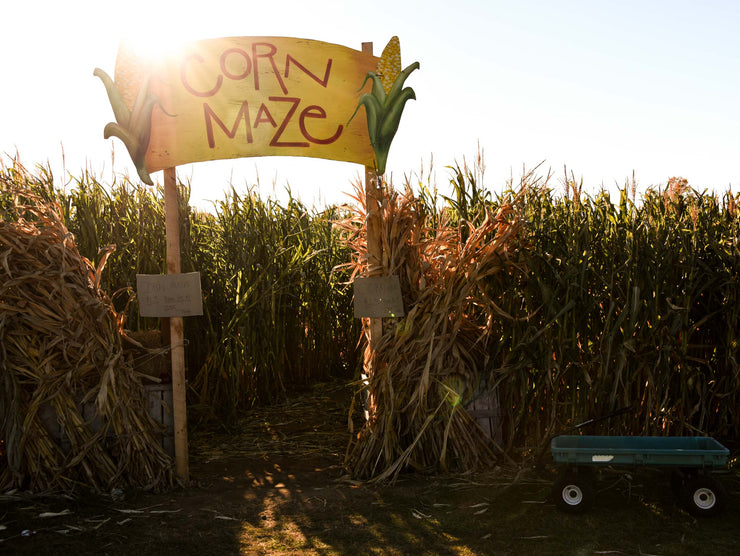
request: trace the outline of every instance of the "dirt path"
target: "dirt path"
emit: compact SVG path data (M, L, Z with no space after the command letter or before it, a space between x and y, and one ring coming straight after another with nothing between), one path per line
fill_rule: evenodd
M280 406L255 411L230 433L193 433L191 440L191 485L162 494L127 492L115 496L72 499L0 496L0 554L110 555L355 554L700 554L732 554L740 541L738 493L740 486L736 473L725 478L732 497L727 513L711 520L696 520L677 507L669 489L658 474L607 476L600 484L598 504L590 514L579 516L561 514L547 501L552 478L547 472L537 475L528 470L494 469L470 476L403 476L394 487L352 483L345 477L342 463L348 438L347 419L350 391L341 384L320 385Z

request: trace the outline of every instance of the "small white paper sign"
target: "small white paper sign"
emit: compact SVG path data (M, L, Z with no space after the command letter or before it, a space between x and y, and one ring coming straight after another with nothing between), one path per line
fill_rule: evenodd
M386 276L384 277L356 277L354 281L354 318L395 318L405 316L399 277L395 276Z
M203 314L201 289L199 272L158 275L136 274L140 317L174 317L195 316Z

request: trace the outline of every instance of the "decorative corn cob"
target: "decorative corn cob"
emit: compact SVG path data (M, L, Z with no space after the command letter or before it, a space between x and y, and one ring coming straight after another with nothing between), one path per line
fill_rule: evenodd
M371 79L373 83L371 92L363 94L360 98L358 105L350 120L351 121L361 106L365 106L369 136L376 158L376 169L379 175L384 174L391 143L397 131L406 101L416 98L415 93L411 87L403 88L403 84L411 72L420 67L419 63L415 62L401 71L399 42L397 37L393 37L384 50L375 72L368 72L361 88Z
M137 55L132 47L127 42L122 42L119 47L115 65L114 76L114 81L118 89L125 104L129 110L133 110L137 95L152 68L147 64L143 58Z
M393 36L384 49L377 67L377 74L381 81L385 92L389 93L395 80L401 71L402 68L401 63L400 42L397 36Z
M156 103L164 110L158 98L149 92L149 82L152 73L151 68L142 64L140 59L127 47L122 44L117 58L115 72L115 83L103 70L96 68L93 74L102 80L106 88L116 121L106 124L104 131L104 138L115 136L123 141L136 167L140 179L150 185L154 185L145 164L145 156L150 140L152 111Z

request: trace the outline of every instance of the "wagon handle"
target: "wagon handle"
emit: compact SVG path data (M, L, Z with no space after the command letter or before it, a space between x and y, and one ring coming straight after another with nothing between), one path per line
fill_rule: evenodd
M619 409L605 416L600 417L591 419L574 426L563 432L567 433L572 431L577 430L585 426L589 425L609 419L629 412L633 409L631 405Z

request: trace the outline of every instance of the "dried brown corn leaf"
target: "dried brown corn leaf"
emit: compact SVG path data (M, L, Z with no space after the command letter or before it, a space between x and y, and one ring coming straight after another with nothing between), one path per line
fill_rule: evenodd
M0 471L0 489L23 485L33 490L74 489L84 484L95 489L108 489L113 484L143 485L162 488L172 481L172 463L159 446L157 426L146 411L145 392L137 376L122 357L119 319L106 295L99 288L100 276L109 251L103 254L97 268L78 253L72 237L54 210L26 191L19 191L18 196L35 201L33 205L17 205L17 211L34 220L0 221L0 249L4 279L0 285L0 335L1 345L0 373L7 386L0 394L8 411L14 412L0 426L0 432L6 439L9 467ZM41 422L41 407L51 406L72 450L63 450ZM97 397L101 391L107 392L105 402L97 405L90 420L82 416L82 401ZM111 442L108 431L114 431L115 438L127 440Z
M515 240L521 228L510 207L503 207L495 213L487 212L479 226L462 223L467 229L467 241L462 241L463 234L443 214L436 230L408 191L403 195L387 188L382 206L383 224L381 239L384 251L382 275L396 274L400 275L407 314L403 319L386 322L374 355L366 351L365 362L376 361L368 382L373 401L370 420L348 449L347 464L356 476L392 480L402 468L454 467L469 469L492 459L490 443L467 413L459 408L460 401L476 387L484 335L490 330L492 320L502 314L482 288L489 277L510 269L509 244ZM345 220L340 225L355 253L353 275L363 272L365 241L356 231L365 220L361 208L355 221Z

